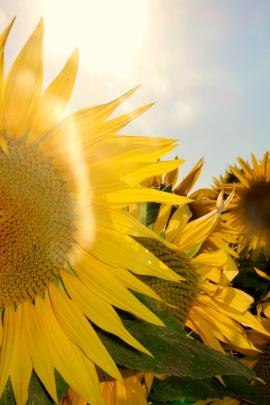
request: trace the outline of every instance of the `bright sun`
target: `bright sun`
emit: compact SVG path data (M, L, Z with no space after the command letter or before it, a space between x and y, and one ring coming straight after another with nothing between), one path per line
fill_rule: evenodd
M129 71L142 46L147 24L147 9L146 11L147 0L62 0L42 0L42 14L44 17L47 28L46 33L46 44L51 51L68 53L73 48L78 46L80 50L81 62L88 65L91 69L116 75L120 75Z

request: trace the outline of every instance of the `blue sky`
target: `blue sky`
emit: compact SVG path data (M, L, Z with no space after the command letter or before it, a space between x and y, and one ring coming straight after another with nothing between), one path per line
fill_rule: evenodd
M12 0L2 0L0 4L0 24L4 27L13 16L18 16L7 47L7 62L8 66L42 15L45 19L47 39L45 50L46 83L57 73L76 44L81 52L81 64L70 108L73 110L91 104L107 101L139 83L142 87L129 103L128 108L135 108L139 105L153 100L158 102L150 111L129 126L128 132L136 134L171 137L179 140L179 146L173 155L177 154L188 161L183 165L182 174L188 171L202 155L206 163L199 184L204 187L210 185L211 178L222 173L227 165L234 163L236 156L248 159L252 151L260 158L270 144L269 128L270 84L270 2L246 0L139 0L135 2L131 0L81 0L77 1L61 0Z

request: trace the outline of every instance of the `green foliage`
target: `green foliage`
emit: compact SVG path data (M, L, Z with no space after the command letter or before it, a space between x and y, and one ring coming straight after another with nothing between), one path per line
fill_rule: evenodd
M118 364L132 370L150 371L161 374L164 373L168 375L182 377L191 377L199 379L210 378L215 375L235 375L244 376L248 378L253 378L254 374L250 369L246 367L237 360L218 352L195 340L185 335L184 330L160 327L136 320L125 320L124 324L128 331L133 335L152 353L154 357L148 356L133 349L116 338L104 333L98 333L101 339L116 362Z
M264 260L253 262L250 260L244 258L238 260L237 265L238 263L239 273L233 282L234 286L246 292L252 296L255 300L255 304L262 299L269 289L269 281L259 276L256 272L254 268L255 267L269 274L270 270L270 263Z
M29 393L28 400L26 405L52 405L55 403L50 397L47 393L44 387L34 372L33 371L31 378L29 386ZM15 399L13 391L11 382L9 380L4 391L2 396L0 400L0 405L16 405ZM55 372L56 383L57 389L57 393L59 400L63 398L67 392L68 386L66 382L63 379L58 372Z
M166 381L154 380L153 387L150 396L150 400L157 403L161 401L172 405L175 401L179 401L178 404L186 402L191 404L201 399L214 398L222 398L227 396L232 397L237 397L237 398L252 404L261 405L266 405L263 400L257 387L251 384L246 378L237 376L227 376L223 378L226 386L222 385L217 379L202 379L200 380L188 377L176 378L171 378Z
M204 379L198 380L193 378L187 377L182 377L180 378L172 378L166 381L161 381L156 379L153 384L150 399L167 402L165 401L187 400L191 402L191 403L201 399L214 398L222 398L228 395L228 390L217 381L213 379Z
M51 405L55 403L53 402L47 394L45 389L35 374L36 373L32 373L32 375L29 386L29 393L28 400L26 405ZM0 405L16 405L15 399L10 380L9 380L4 391L2 396L0 400Z

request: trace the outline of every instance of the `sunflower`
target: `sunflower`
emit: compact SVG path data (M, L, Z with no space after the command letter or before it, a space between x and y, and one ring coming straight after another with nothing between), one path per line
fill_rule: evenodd
M204 162L203 159L200 159L187 174L183 179L178 182L179 172L178 168L159 176L154 176L144 181L143 184L150 187L179 195L185 195L191 198L186 214L191 221L209 213L218 207L220 213L214 226L207 238L201 246L201 250L212 250L223 249L232 256L238 257L237 253L230 247L238 241L239 236L238 232L234 229L231 223L224 212L224 207L230 207L233 195L232 191L230 195L226 195L227 201L223 202L223 197L217 189L200 189L193 191L192 190L198 179L202 170ZM130 207L130 211L135 217L139 217L141 221L147 225L152 225L154 231L158 225L154 223L159 208L159 204L148 204L150 207L145 216L145 208L137 206ZM170 209L165 205L159 209L165 211L170 215ZM153 213L153 215L149 215L149 211Z
M258 330L267 335L268 333L257 319L248 310L254 300L251 296L240 290L232 287L232 282L239 272L235 262L231 256L236 254L228 245L228 241L235 241L235 236L229 227L224 227L223 216L231 205L234 197L233 191L223 200L223 191L218 194L216 190L205 202L205 192L189 194L201 171L203 162L199 160L189 173L177 185L178 168L161 176L148 178L144 183L150 187L166 190L168 194L182 193L194 199L188 204L184 204L178 208L169 204L146 204L151 208L145 210L144 206L131 206L131 212L151 227L153 231L162 236L167 243L167 246L149 238L140 238L140 242L165 264L185 279L180 285L152 277L143 279L168 305L179 320L201 337L204 342L215 349L223 351L225 347L245 353L257 352L258 350L247 336L245 326Z
M251 164L238 157L239 167L235 166L231 166L227 172L226 176L215 180L217 189L223 189L229 192L233 187L235 191L235 197L231 207L226 216L231 225L239 233L238 248L239 252L246 250L251 252L254 257L262 253L268 258L270 254L270 156L269 152L265 152L263 157L260 161L252 154L251 158L252 162Z
M103 404L95 364L115 379L122 379L117 367L98 337L93 324L117 336L138 350L149 353L124 327L114 307L119 308L154 324L162 325L161 321L132 295L129 288L158 299L157 294L137 278L135 274L155 276L176 281L182 279L136 241L133 237L157 237L154 233L140 224L122 208L129 204L150 201L181 205L187 197L175 196L155 190L146 189L138 184L150 175L157 175L164 171L164 165L155 160L174 147L174 140L145 137L118 136L117 132L151 106L147 105L129 113L110 119L110 114L134 92L134 89L109 103L83 109L61 118L69 100L77 71L78 51L73 53L62 70L45 91L41 92L43 73L42 51L43 25L41 20L17 57L7 76L3 76L4 47L13 21L0 36L0 74L1 104L0 193L1 209L0 213L1 247L0 303L2 316L0 326L1 344L0 367L0 395L10 377L17 404L25 404L28 396L28 386L33 369L55 403L57 398L54 370L58 371L71 388L93 405ZM178 161L164 163L168 170L174 170L182 162Z
M176 209L168 205L161 205L153 228L166 238L166 246L158 240L142 237L136 238L144 246L170 268L185 279L181 283L177 283L152 277L140 276L141 280L148 284L163 300L154 302L153 308L161 306L168 310L194 334L202 339L204 343L217 350L224 351L234 351L249 355L255 355L260 351L249 337L246 327L255 332L259 333L263 340L270 337L270 332L262 324L258 318L250 313L249 308L253 302L253 298L244 292L231 286L232 281L239 272L231 256L223 250L205 251L201 253L197 253L202 245L217 223L220 211L216 209L202 217L192 221L189 218L189 209L186 204ZM105 403L109 405L128 405L132 403L127 393L132 391L136 399L136 404L145 405L146 401L142 393L141 385L126 378L122 384L116 381L105 381L101 383L103 393L107 395ZM226 400L235 401L226 397ZM81 404L75 401L74 405Z
M241 360L245 365L253 369L257 377L257 385L260 390L265 403L269 403L270 397L270 345L269 336L262 334L257 330L251 329L248 333L249 338L256 346L260 348L260 352L249 356L243 357ZM266 330L270 333L270 291L257 303L257 319ZM245 403L236 398L230 397L225 397L221 399L214 398L203 401L197 401L194 405L228 405L226 404L235 405L241 404ZM258 269L256 269L258 276L270 281L269 275Z
M239 234L237 230L235 230L226 212L221 210L216 226L206 239L201 248L203 250L209 250L222 249L236 258L239 256L233 247L237 244L239 238ZM191 194L190 197L192 201L189 205L192 215L192 219L198 218L212 211L217 204L220 194L218 190L212 189L198 189ZM233 190L228 201L226 203L227 211L230 208L235 190ZM230 196L225 193L225 198Z
M151 389L152 383L154 378L152 373L136 372L129 372L129 370L126 370L127 375L126 376L122 373L124 378L123 382L117 381L104 381L100 383L101 388L102 396L106 405L148 405L147 398L149 393Z
M155 223L155 229L163 234L169 245L165 246L158 241L144 238L140 238L142 243L169 267L184 278L184 282L178 283L158 279L154 277L147 278L143 276L143 280L166 302L167 307L178 319L199 336L203 341L214 349L222 351L227 348L245 353L253 353L259 351L248 337L245 328L246 326L258 331L266 336L270 334L248 310L254 299L246 293L231 286L232 281L239 272L234 261L228 253L221 249L212 251L199 252L201 246L213 229L218 220L219 212L215 210L208 214L193 221L189 221L187 205L177 208L171 216L167 214L164 222L164 214L161 209Z
M140 372L129 372L129 370L125 370L126 375L123 381L111 380L101 381L100 386L102 397L106 405L148 405L147 397L151 389L153 378L153 374ZM69 389L66 396L58 405L87 405L87 402L75 392L71 389Z

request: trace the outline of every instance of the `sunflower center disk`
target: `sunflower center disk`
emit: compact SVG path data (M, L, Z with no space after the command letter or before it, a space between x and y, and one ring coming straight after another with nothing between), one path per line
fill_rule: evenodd
M175 282L164 280L159 278L142 276L143 281L151 287L165 302L176 307L167 307L183 324L187 319L190 308L199 292L199 275L190 263L189 259L185 254L178 251L175 251L165 246L160 242L153 239L145 238L136 238L141 244L155 255L161 261L186 280L179 282Z
M0 306L4 306L18 303L26 299L33 299L38 294L42 293L49 281L54 280L66 263L66 254L71 250L73 242L74 220L73 203L65 182L53 167L50 160L39 154L33 146L28 144L23 139L7 139L8 149L8 155L0 150Z
M270 228L270 182L260 182L253 185L246 193L243 200L243 211L246 218L252 227L263 230Z

